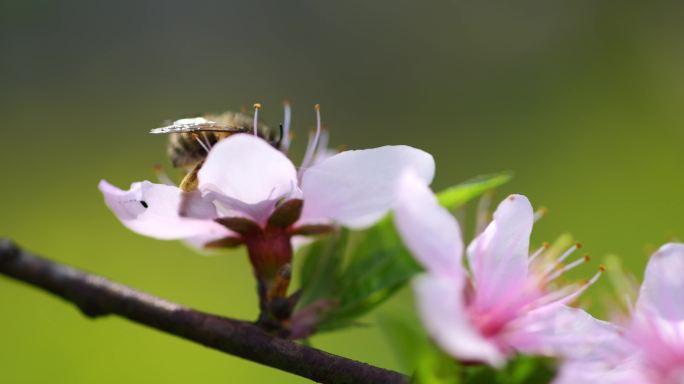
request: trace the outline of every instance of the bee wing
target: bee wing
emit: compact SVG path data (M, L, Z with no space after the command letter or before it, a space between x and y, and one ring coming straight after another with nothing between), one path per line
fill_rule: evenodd
M191 118L176 120L170 125L150 130L150 134L159 134L182 133L208 131L231 132L236 132L240 131L240 128L232 126L223 125L213 121L200 117L196 118Z

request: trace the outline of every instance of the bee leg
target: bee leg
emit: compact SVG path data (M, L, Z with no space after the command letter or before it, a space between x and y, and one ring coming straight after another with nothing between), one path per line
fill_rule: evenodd
M179 188L184 192L190 192L198 190L198 173L203 165L204 161L201 161L194 166L185 176L181 182Z

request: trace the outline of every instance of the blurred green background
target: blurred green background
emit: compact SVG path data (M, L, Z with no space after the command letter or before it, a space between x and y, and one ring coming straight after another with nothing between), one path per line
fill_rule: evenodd
M536 244L568 231L585 244L585 251L600 258L609 253L618 254L639 277L649 253L665 241L684 238L683 118L684 78L684 4L673 1L399 1L218 1L196 2L1 0L0 9L0 160L3 165L0 192L0 236L8 236L34 251L186 305L247 320L256 316L256 298L246 256L240 251L215 257L200 257L179 243L150 240L127 231L107 210L96 187L102 177L122 187L136 180L154 179L153 164L166 164L163 139L145 133L165 120L262 102L264 118L274 126L281 121L281 100L290 99L294 107L293 124L299 139L294 152L301 151L303 137L314 121L313 103L322 103L324 123L331 129L333 144L355 148L404 143L432 152L438 163L437 190L481 173L511 170L517 175L497 196L512 192L527 194L535 204L549 207L551 213L534 230ZM305 380L213 351L113 317L90 322L73 308L36 290L0 276L0 381L9 383L232 382L300 383ZM316 347L388 368L399 367L380 330L371 326L313 338ZM410 310L410 294L405 292L383 308ZM608 285L605 281L588 291L590 296Z

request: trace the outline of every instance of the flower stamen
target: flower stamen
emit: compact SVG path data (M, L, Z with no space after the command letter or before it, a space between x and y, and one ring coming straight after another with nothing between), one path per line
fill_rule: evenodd
M565 296L560 298L543 304L533 309L536 310L543 310L548 309L552 307L561 305L565 305L571 302L578 297L598 280L601 275L605 272L605 267L601 265L598 270L591 279L583 283L575 290Z
M580 243L576 243L562 254L558 259L546 268L542 274L544 276L548 274L555 269L566 259L573 253L577 250L581 248L582 245Z
M315 104L314 108L316 112L317 123L316 126L316 130L314 133L310 133L309 137L309 141L306 150L305 155L300 167L300 172L305 169L309 167L313 160L317 148L321 133L321 125L320 104Z
M598 269L598 270L593 277L583 285L587 287L593 285L605 271L606 270L605 266L601 265L600 265Z
M544 242L540 248L538 249L531 255L530 256L528 260L528 263L532 263L535 259L550 248L550 244L548 242Z
M316 144L318 144L319 136L320 138L321 128L321 119L320 108L320 104L316 104L315 103L314 108L316 112L316 135L315 140Z
M261 109L261 104L259 103L255 103L253 106L255 111L254 112L253 128L253 132L254 136L258 136L258 114L260 107Z
M161 184L163 184L171 186L175 186L175 184L163 169L161 165L157 164L154 167L154 171L158 180Z
M577 267L590 261L590 255L584 255L583 257L576 260L568 264L563 266L553 273L549 275L545 278L546 284L556 279L565 273Z
M535 211L533 218L533 222L535 223L541 219L548 214L548 208L544 207L540 207L537 211Z
M281 150L285 153L287 153L289 149L291 137L290 139L291 112L291 107L289 101L284 101L284 110L283 125L283 129L281 141Z

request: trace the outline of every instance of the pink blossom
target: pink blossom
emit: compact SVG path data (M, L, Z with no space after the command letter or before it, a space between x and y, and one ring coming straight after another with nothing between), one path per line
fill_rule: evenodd
M173 186L157 184L146 181L132 184L128 191L121 190L102 180L100 186L106 203L123 224L133 231L143 235L165 240L176 239L189 239L196 243L201 240L208 242L235 235L235 231L225 219L243 219L265 229L274 212L286 202L303 201L291 222L287 223L289 233L293 235L310 226L339 224L353 228L363 228L371 225L385 215L394 202L396 182L404 170L413 169L424 182L430 182L434 173L434 160L426 152L407 146L386 146L372 149L347 151L333 155L323 146L317 146L318 136L310 143L307 155L299 172L286 155L255 135L237 134L218 142L209 152L206 160L199 172L199 190L188 194Z
M623 338L616 343L607 344L610 348L610 353L604 353L590 366L586 361L572 362L563 367L560 383L572 383L577 384L601 382L616 383L673 384L684 383L684 304L684 244L670 243L662 246L651 258L646 268L644 279L631 320L626 327ZM625 347L618 347L620 342Z
M596 320L584 311L566 305L597 280L600 272L587 282L553 289L556 279L566 271L587 261L583 258L561 267L561 263L578 247L574 246L556 260L545 260L545 247L529 256L529 241L535 214L527 198L521 195L511 195L500 204L493 216L493 220L467 249L469 271L462 265L463 245L460 228L454 217L439 204L425 182L408 172L399 183L399 195L395 211L395 223L406 245L427 272L418 278L414 285L419 313L425 327L439 346L454 357L467 361L481 361L498 367L515 351L556 356L576 356L590 353L597 338L616 338L616 329L610 324Z
M160 239L187 239L202 235L226 236L230 234L216 220L226 218L244 218L264 228L275 209L287 200L303 199L302 215L294 224L293 234L302 226L339 223L356 229L369 226L386 214L394 200L394 184L403 170L409 168L419 172L423 180L429 182L433 176L434 164L430 155L420 150L406 146L388 146L366 150L346 151L327 158L303 172L302 181L298 181L296 168L286 156L259 138L245 134L237 134L223 140L212 148L199 174L199 195L187 202L186 211L181 205L183 193L179 188L145 181L133 184L128 191L119 190L105 181L100 182L100 188L109 207L128 228L140 234Z
M320 114L317 107L317 130L311 139L299 172L285 154L288 144L289 108L286 108L286 123L281 151L257 136L257 113L254 117L255 134L234 134L220 141L211 148L207 146L208 156L197 173L197 190L184 191L177 187L147 182L134 183L128 191L121 190L104 181L99 184L106 203L123 224L134 232L163 240L180 239L198 247L229 247L245 245L256 277L261 311L259 323L269 330L286 330L297 299L288 296L294 238L329 231L335 224L359 229L371 225L383 217L395 202L396 184L405 170L413 170L424 183L429 183L434 175L434 160L426 152L407 146L391 146L333 154L321 143Z

